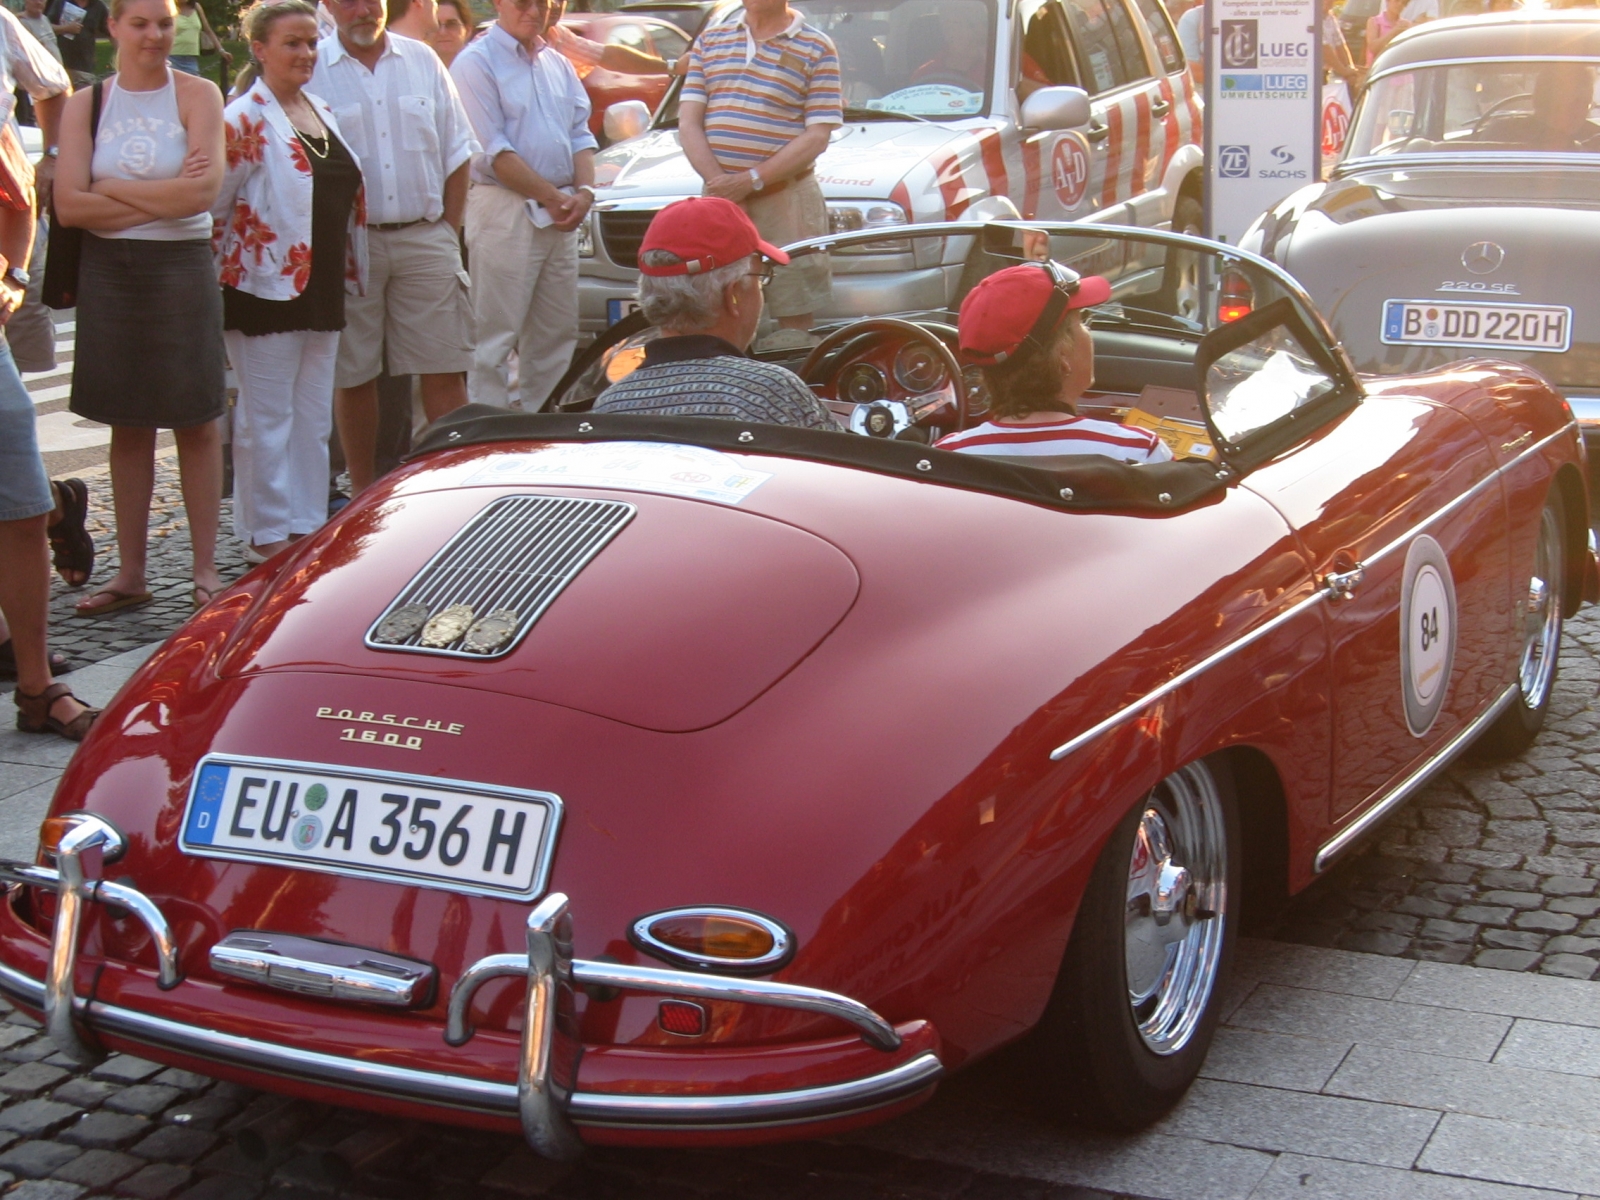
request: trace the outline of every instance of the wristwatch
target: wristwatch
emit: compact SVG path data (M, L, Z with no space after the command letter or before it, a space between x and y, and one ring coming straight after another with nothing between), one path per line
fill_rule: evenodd
M763 190L765 186L765 182L759 172L756 168L750 168L749 175L753 190L759 192Z
M31 283L31 277L28 271L15 267L9 267L4 273L4 278L25 291Z
M41 154L41 158L53 158L57 157L58 151L58 147L53 145L44 148Z
M581 192L588 194L591 204L595 202L597 198L595 190L592 186L585 184L581 184L574 187L574 194Z

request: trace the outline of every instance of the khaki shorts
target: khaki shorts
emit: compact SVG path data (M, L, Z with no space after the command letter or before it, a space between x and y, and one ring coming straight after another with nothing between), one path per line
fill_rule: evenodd
M813 174L798 180L771 196L752 194L745 201L746 208L763 239L780 247L805 239L826 235L829 231L827 210L820 186ZM799 316L817 312L827 307L831 297L831 267L828 253L809 255L793 265L775 267L773 279L764 292L767 313L776 318Z
M386 345L390 374L394 376L464 372L472 366L474 339L469 276L463 267L457 235L448 222L442 220L390 231L368 230L369 266L366 296L346 296L346 325L340 336L335 382L337 388L356 388L378 377Z

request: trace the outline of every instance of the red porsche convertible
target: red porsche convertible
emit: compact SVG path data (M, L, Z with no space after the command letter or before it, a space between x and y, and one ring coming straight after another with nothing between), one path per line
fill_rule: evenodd
M716 1143L814 1136L886 1118L926 1098L943 1074L1029 1036L1047 1104L1114 1128L1138 1128L1177 1102L1206 1054L1240 916L1306 884L1468 744L1512 753L1537 735L1550 696L1563 620L1595 589L1580 438L1564 401L1526 365L1474 359L1408 378L1360 379L1297 284L1264 259L1182 236L1106 227L967 225L844 236L801 249L875 256L884 274L914 275L927 309L840 326L799 367L840 417L840 432L585 412L650 331L620 325L540 415L466 411L435 427L411 462L195 616L122 690L64 775L33 862L0 863L0 989L81 1060L116 1049L290 1094L432 1120L521 1129L539 1153L565 1158L587 1143ZM1093 311L1097 411L1157 430L1177 459L1138 467L1087 456L1024 465L933 448L932 437L980 419L984 388L951 351L953 306L978 279L1017 258L1047 255L1113 279L1113 301Z

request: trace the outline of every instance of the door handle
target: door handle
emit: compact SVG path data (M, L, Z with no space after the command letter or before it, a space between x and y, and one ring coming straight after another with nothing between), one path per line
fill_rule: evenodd
M1163 117L1171 111L1172 106L1171 102L1162 99L1156 101L1152 106L1152 115L1158 118Z
M1109 135L1109 125L1092 125L1088 128L1087 137L1091 142L1103 142Z
M1328 599L1348 601L1353 599L1356 590L1364 580L1364 568L1358 564L1351 569L1341 572L1331 572L1322 578L1322 588Z

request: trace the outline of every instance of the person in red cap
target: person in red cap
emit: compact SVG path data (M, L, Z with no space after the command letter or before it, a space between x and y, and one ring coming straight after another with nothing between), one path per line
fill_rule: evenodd
M965 359L981 366L989 404L989 419L973 428L943 437L935 444L941 449L992 456L1039 458L1088 454L1106 455L1132 464L1170 460L1172 454L1160 439L1147 430L1078 415L1077 402L1093 383L1093 343L1079 311L1110 299L1110 283L1100 276L1083 277L1059 264L1047 261L1009 267L982 280L963 300L958 320L960 347Z
M695 197L662 208L650 225L640 246L638 300L646 319L661 330L661 336L646 344L643 365L599 395L592 411L660 416L702 416L821 429L839 429L827 410L797 375L777 365L746 357L762 314L764 281L770 277L771 264L788 264L788 254L761 239L750 217L736 204L720 197Z

